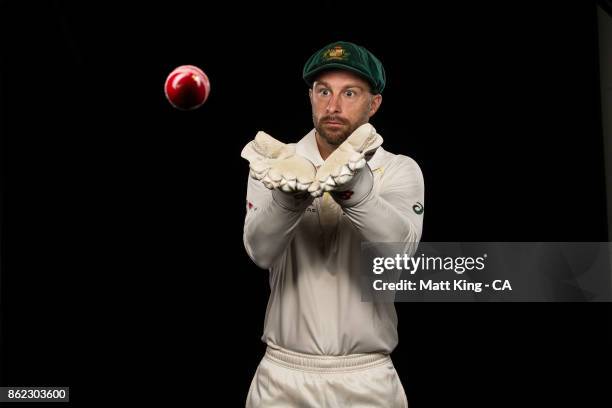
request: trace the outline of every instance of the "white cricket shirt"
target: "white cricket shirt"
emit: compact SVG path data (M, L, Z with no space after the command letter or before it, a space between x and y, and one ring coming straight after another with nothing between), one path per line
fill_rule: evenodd
M274 194L260 182L249 177L247 192L247 210L244 227L244 242L247 253L258 266L269 270L270 295L266 313L262 340L272 347L276 345L286 349L309 354L335 356L369 352L391 353L397 344L397 318L394 303L361 302L360 265L361 242L404 242L415 248L421 237L423 213L414 209L424 208L424 182L420 168L414 160L406 156L389 153L380 147L368 163L373 175L362 182L372 185L366 197L357 203L339 205L330 194L326 193L321 197L298 202L274 199ZM318 166L324 164L316 144L314 129L296 144L296 152Z

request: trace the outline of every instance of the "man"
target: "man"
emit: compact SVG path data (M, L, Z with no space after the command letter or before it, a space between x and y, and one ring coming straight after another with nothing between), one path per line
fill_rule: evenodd
M346 42L336 42L325 47L310 57L303 70L303 78L309 86L314 129L296 144L284 144L261 131L243 150L242 156L250 162L244 237L245 250L257 265L270 271L271 292L265 318L263 340L269 346L253 378L247 399L246 407L407 407L407 400L401 383L389 356L398 342L396 313L393 303L361 302L360 267L361 242L405 242L408 251L414 250L421 237L424 196L423 176L416 162L408 157L387 152L381 146L382 138L368 122L381 105L386 78L382 63L365 48Z

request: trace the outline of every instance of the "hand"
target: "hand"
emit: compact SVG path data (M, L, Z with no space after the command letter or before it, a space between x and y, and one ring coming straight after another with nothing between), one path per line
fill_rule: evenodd
M286 193L295 193L306 192L314 181L316 170L311 162L295 153L295 146L282 143L260 130L253 141L249 142L242 150L241 156L250 162L250 177L260 181L270 190L279 189Z
M361 169L365 167L368 160L372 157L375 152L383 143L383 138L377 134L375 128L368 123L357 128L327 159L318 170L316 174L315 180L311 185L308 190L314 198L320 196L326 191L344 191L350 188L352 182Z

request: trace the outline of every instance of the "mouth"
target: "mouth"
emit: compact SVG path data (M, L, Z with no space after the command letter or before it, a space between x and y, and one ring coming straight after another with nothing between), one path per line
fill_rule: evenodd
M338 127L338 126L342 126L343 124L342 122L332 121L324 121L323 123L329 126Z

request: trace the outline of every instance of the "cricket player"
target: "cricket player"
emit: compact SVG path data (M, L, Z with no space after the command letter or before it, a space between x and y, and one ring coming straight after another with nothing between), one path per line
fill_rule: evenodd
M381 147L383 140L369 121L381 105L386 78L382 62L365 48L348 42L335 42L318 51L309 58L303 70L303 77L308 85L314 128L296 144L286 144L261 131L243 149L242 156L251 163L247 191L247 209L244 227L244 246L253 263L268 271L271 291L266 313L262 340L267 344L267 351L256 371L246 401L246 407L365 407L404 408L408 406L406 395L390 356L398 342L396 310L393 303L361 302L360 263L361 242L403 242L412 254L421 238L424 198L424 181L419 166L409 157L388 152Z

